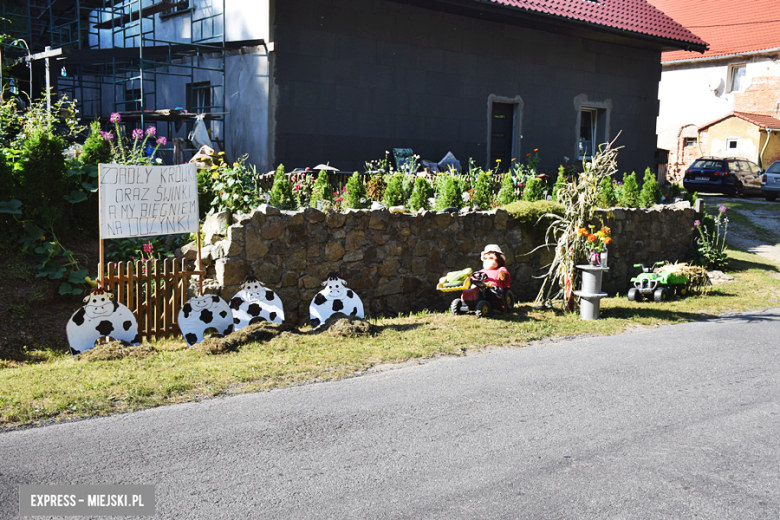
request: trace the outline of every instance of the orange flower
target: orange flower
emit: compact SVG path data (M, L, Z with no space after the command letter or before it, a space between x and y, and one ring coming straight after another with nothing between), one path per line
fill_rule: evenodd
M606 235L610 235L611 233L611 229L607 227L603 227L600 231Z
M588 233L586 228L579 228L577 232L580 236L589 234Z
M607 245L611 244L612 240L610 237L606 237L605 239L604 237L604 243Z
M594 234L590 234L592 235L588 235L587 240L591 242L594 242L598 240L598 236Z
M538 149L534 149L533 152L538 152Z
M528 152L527 157L529 157L533 154L529 153Z

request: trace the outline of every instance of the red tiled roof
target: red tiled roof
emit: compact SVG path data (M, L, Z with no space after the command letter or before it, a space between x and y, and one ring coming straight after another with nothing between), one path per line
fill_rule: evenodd
M652 4L701 37L709 43L710 47L703 55L692 55L683 51L672 51L663 53L662 62L722 56L772 49L780 47L780 0L753 0L736 2L732 0L647 0Z
M681 47L689 44L704 47L706 42L645 0L486 0L493 3L524 10L616 29L632 33L659 38L675 42Z
M780 130L780 120L775 117L759 114L740 112L735 111L723 116L716 120L699 127L699 130L702 130L731 117L737 117L764 129Z

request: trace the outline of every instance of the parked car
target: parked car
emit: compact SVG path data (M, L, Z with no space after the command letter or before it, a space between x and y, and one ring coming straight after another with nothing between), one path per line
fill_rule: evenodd
M731 196L740 196L744 193L761 193L761 179L763 171L756 163L742 159L730 158L703 157L698 159L686 170L683 182L685 189L689 192L721 193Z
M780 159L768 167L761 178L761 190L767 201L775 201L780 193Z

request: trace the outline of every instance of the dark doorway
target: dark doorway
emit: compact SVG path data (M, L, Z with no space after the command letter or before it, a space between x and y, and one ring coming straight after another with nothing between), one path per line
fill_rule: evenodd
M487 166L491 168L495 166L497 160L501 160L502 168L508 168L512 157L512 152L514 124L514 113L515 105L507 103L496 103L492 103L491 120L491 135L490 162Z

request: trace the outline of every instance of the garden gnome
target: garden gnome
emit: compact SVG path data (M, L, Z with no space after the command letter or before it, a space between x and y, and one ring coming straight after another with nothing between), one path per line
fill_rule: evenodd
M474 274L482 273L483 282L490 286L492 295L501 301L503 305L505 291L510 288L510 274L508 270L505 266L506 262L504 255L500 247L496 244L488 244L481 253L481 258L483 265L483 269Z

